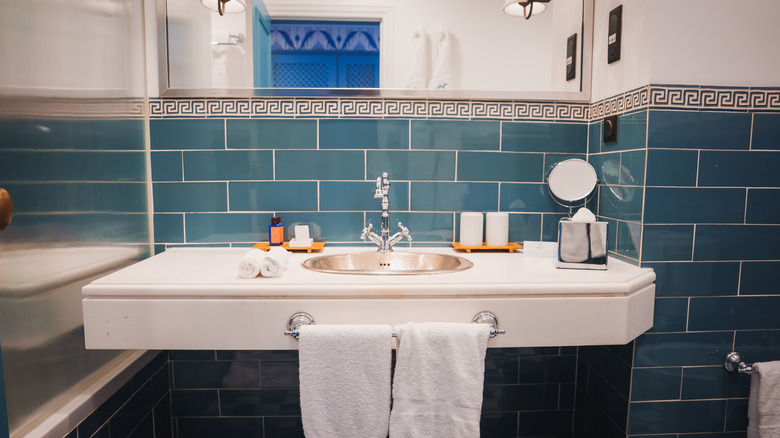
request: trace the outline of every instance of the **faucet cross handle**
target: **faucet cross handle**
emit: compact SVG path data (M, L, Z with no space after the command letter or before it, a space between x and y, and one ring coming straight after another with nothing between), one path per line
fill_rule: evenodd
M412 237L410 236L408 228L402 225L402 222L399 221L398 223L398 227L401 229L400 233L401 235L406 237L408 241L412 241Z
M373 224L371 223L370 222L366 228L365 226L360 237L362 239L361 240L365 241L366 239L370 234L372 227L373 229Z

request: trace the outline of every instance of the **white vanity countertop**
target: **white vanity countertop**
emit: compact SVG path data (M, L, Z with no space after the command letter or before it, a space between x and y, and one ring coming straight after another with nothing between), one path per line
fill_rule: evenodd
M92 349L223 349L234 350L297 349L297 340L284 334L291 316L298 312L307 312L320 324L401 324L407 322L471 322L476 314L485 311L493 312L506 333L490 340L489 347L558 346L625 344L652 327L654 302L654 271L611 259L605 271L555 269L552 258L528 257L521 253L461 253L449 248L396 249L396 253L408 251L456 254L473 262L475 266L465 271L427 275L372 275L328 274L306 270L300 265L305 259L319 255L374 250L369 248L330 247L322 253L292 253L289 265L280 278L240 278L238 266L246 248L182 248L172 249L96 280L82 289L86 347Z
M184 296L313 297L339 297L436 296L440 297L470 295L484 296L529 295L627 295L652 283L656 277L652 269L638 267L610 258L607 271L556 269L551 258L527 257L520 253L473 252L468 254L447 248L430 248L396 249L396 252L427 252L458 255L473 262L474 266L466 271L426 275L370 275L332 274L310 271L300 265L305 260L319 255L373 250L365 248L331 247L319 253L294 252L282 276L275 278L258 277L248 279L238 276L239 263L247 248L174 248L93 282L82 290L85 296Z

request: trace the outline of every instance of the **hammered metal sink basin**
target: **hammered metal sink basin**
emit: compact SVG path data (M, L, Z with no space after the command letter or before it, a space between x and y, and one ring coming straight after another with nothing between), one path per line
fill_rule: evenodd
M360 253L337 254L314 257L306 260L302 263L303 267L310 270L327 273L350 274L388 275L406 275L437 274L461 271L468 269L473 266L472 262L464 258L456 256L430 253L399 253L364 252Z

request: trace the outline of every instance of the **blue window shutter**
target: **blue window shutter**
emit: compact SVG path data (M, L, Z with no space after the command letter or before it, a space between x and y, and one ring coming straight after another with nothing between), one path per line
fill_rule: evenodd
M273 54L273 79L274 87L287 88L330 88L337 87L337 55Z
M341 55L339 58L339 72L338 79L340 88L379 88L379 55Z

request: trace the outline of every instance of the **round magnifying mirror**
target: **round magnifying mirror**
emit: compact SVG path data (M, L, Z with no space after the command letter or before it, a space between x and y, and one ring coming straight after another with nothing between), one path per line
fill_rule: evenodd
M598 181L597 175L595 169L586 161L574 158L562 161L555 165L548 177L548 188L554 200L564 206L571 208L577 205L582 204L590 198L595 191Z

